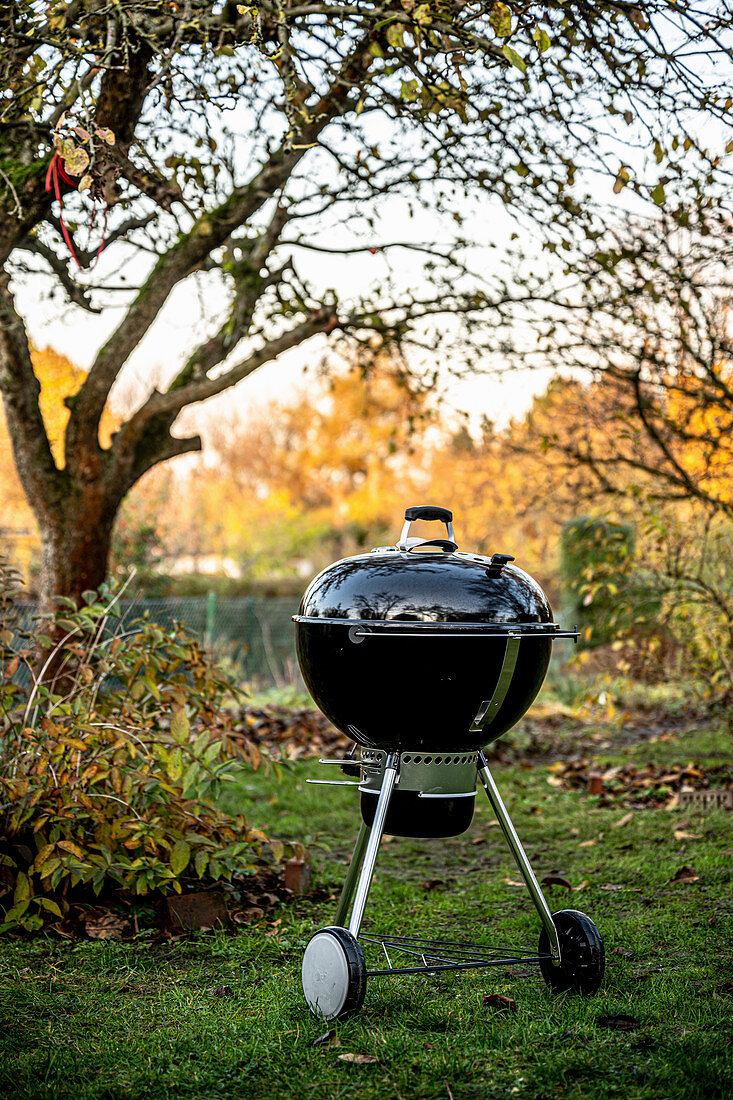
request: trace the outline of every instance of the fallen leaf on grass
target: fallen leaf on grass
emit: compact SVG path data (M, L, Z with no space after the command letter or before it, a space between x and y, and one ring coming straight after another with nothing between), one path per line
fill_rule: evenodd
M704 769L692 764L654 767L651 763L641 768L631 763L599 773L588 758L582 758L558 767L552 766L547 781L551 786L567 790L587 790L591 796L598 796L603 800L602 804L630 802L635 806L663 806L667 809L675 808L679 803L679 790L702 790L721 785L724 790L732 788L729 765L717 765Z
M98 917L85 920L84 928L85 934L91 939L100 939L115 938L130 930L130 922L114 913L108 912Z
M336 1047L340 1046L340 1040L334 1029L332 1029L315 1039L312 1043L313 1047Z
M485 994L482 999L482 1005L494 1008L513 1012L517 1012L517 1004L514 999L501 994Z
M683 829L674 829L674 836L675 840L692 839L701 839L701 834L695 834L687 831Z
M610 952L612 955L616 955L628 958L633 957L634 953L632 949L625 949L619 946L615 946Z
M578 846L580 848L595 846L597 842L593 839L589 839L580 843Z
M220 985L211 990L213 997L222 998L231 997L235 995L231 987L227 985Z
M571 889L576 892L586 889L589 885L589 880L585 879L577 886Z
M691 884L699 880L699 876L693 867L687 865L683 865L670 880L671 883L676 884Z
M548 875L541 879L541 885L550 886L556 885L564 887L568 889L572 889L571 883L566 879L556 875Z
M641 1022L636 1018L632 1016L623 1014L609 1016L603 1015L596 1018L596 1026L614 1030L623 1030L627 1031L634 1030L641 1027Z
M372 1064L377 1062L377 1057L365 1054L346 1053L338 1055L338 1059L346 1062L358 1064Z
M231 914L232 919L235 923L244 924L264 918L264 910L260 907L251 907L246 909L238 909Z
M510 877L505 877L505 884L511 887L521 887L525 885L523 882L511 879Z
M615 828L619 828L624 826L632 820L633 816L633 810L624 815L616 822L612 823L611 827Z

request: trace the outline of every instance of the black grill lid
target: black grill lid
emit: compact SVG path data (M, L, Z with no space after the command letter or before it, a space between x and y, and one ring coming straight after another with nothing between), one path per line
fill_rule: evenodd
M515 566L505 566L497 576L490 570L490 559L457 553L412 552L383 552L344 559L331 565L314 579L304 594L299 611L298 619L402 623L529 624L552 623L552 612L544 593L531 577Z
M369 624L373 627L410 623L417 634L432 627L453 630L493 626L506 629L521 625L530 630L546 623L553 630L553 616L548 600L539 585L526 573L511 563L511 556L500 554L489 557L457 552L448 510L425 506L407 509L405 526L397 547L381 547L370 553L347 558L330 565L313 580L304 594L296 622L344 622ZM416 518L444 520L450 538L425 540L407 538L410 522Z

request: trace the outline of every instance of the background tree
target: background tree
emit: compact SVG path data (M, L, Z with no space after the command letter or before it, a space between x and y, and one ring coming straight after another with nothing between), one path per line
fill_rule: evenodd
M30 352L34 373L39 385L38 402L48 443L55 463L62 467L64 463L64 434L70 416L66 401L73 398L84 382L84 372L67 358L50 348L40 349L31 347ZM1 543L6 543L11 556L22 564L27 578L29 571L37 569L36 543L33 512L26 498L14 463L11 441L2 409L0 409L0 520ZM100 419L99 432L101 446L108 447L119 422L106 407ZM0 552L5 554L6 546Z
M230 555L254 575L292 572L295 560L309 561L311 570L324 566L334 558L389 538L404 509L406 497L424 496L430 487L425 461L426 436L434 422L434 412L418 382L388 357L377 355L374 362L334 370L288 401L272 401L242 416L221 417L212 427L210 438L212 461L185 478L185 493L192 514L215 517L220 530L214 539L212 523L202 533L208 547ZM182 536L180 553L186 553L186 536Z
M554 2L532 3L296 2L149 4L147 0L21 1L0 12L2 147L0 151L0 384L17 469L42 535L41 595L78 595L104 577L115 516L130 487L156 463L200 447L200 439L171 432L182 409L221 393L279 355L318 334L340 333L368 343L374 336L434 352L442 333L427 322L439 315L493 322L489 344L496 350L520 303L550 300L545 270L524 267L513 290L501 275L474 274L460 234L461 218L485 209L489 196L542 229L547 250L561 254L594 240L602 226L575 177L597 183L599 174L687 217L688 204L708 202L718 157L699 142L699 115L727 117L731 24L727 3ZM13 283L41 266L74 310L103 308L117 293L123 273L134 289L122 293L123 316L97 353L81 388L69 401L63 460L55 458L44 426L25 326L13 300ZM195 277L227 303L183 365L145 397L105 447L99 425L112 388L133 351L159 318L174 289ZM425 260L429 289L382 282L361 301L307 283L298 271L307 250L363 256L375 250L388 257L414 248ZM435 244L384 235L382 215L397 198L403 219L421 203L458 223L454 239ZM81 242L96 203L104 257L92 279L76 270L93 264L97 248ZM638 157L638 147L654 149L650 166Z
M546 474L538 487L541 494L551 483L562 492L638 525L637 557L643 560L648 585L660 593L669 621L675 620L677 632L693 639L710 667L733 671L733 588L729 571L733 544L733 330L731 326L733 224L725 212L706 212L695 225L683 229L664 216L651 225L631 221L607 237L586 268L575 300L557 323L540 332L536 362L568 372L533 409L532 432L545 454ZM526 453L528 448L517 440L517 449Z

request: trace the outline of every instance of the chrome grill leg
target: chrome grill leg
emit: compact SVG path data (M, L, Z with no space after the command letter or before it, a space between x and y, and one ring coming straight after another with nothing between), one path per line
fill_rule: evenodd
M399 753L390 753L387 759L380 792L357 886L354 903L347 930L354 936L358 937L374 870L392 792L397 776L399 764Z
M551 914L524 850L489 770L485 755L479 751L479 766L478 773L490 803L542 922L549 939L552 958L555 962L560 963L560 948L558 936Z

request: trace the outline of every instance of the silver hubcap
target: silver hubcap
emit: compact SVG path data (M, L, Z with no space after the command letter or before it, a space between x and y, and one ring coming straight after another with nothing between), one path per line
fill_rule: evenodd
M315 935L308 944L303 958L302 969L302 979L304 994L309 1007L316 1015L325 1019L333 1019L341 1012L347 999L349 990L349 972L348 963L343 949L334 936L324 932Z

